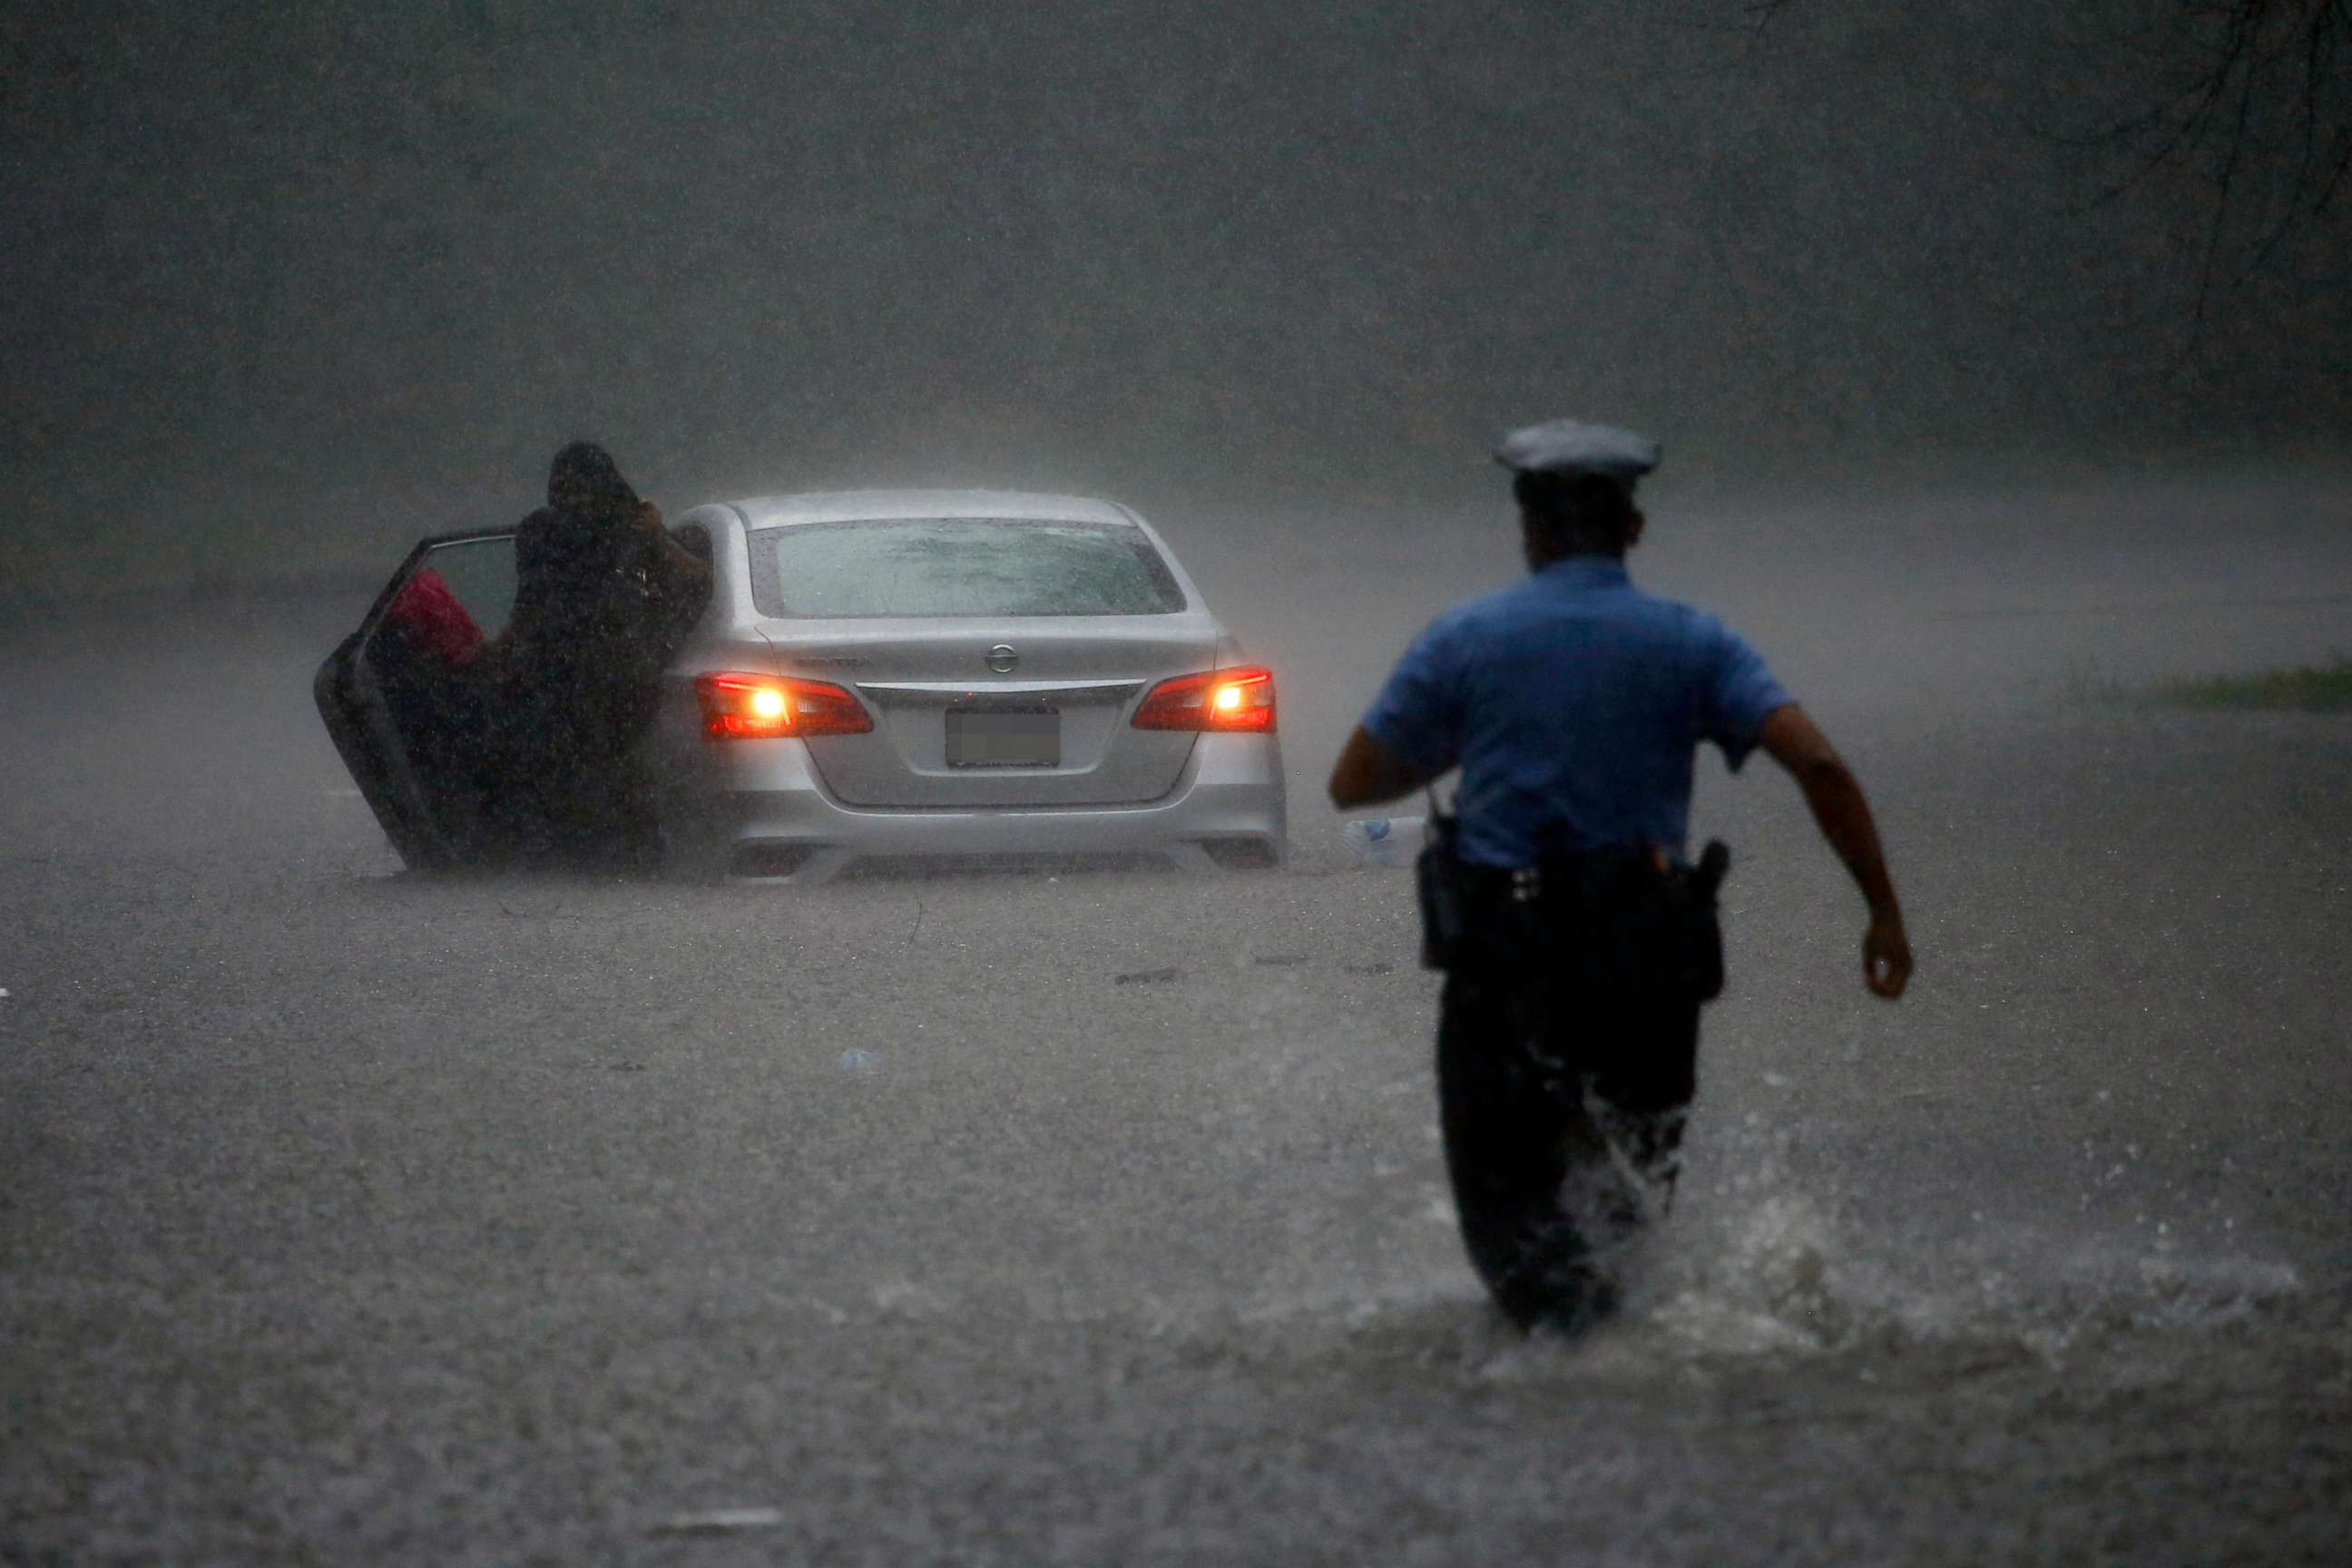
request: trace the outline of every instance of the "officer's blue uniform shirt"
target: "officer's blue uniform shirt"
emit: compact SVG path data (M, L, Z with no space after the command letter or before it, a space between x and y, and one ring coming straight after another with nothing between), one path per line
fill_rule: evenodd
M1459 764L1460 854L1470 863L1511 867L1534 863L1539 829L1557 824L1578 848L1660 845L1678 853L1685 841L1696 744L1713 741L1735 771L1746 758L1767 715L1792 700L1757 653L1714 616L1633 588L1620 559L1583 554L1552 563L1520 584L1460 605L1436 619L1410 647L1363 720L1364 728L1394 760L1432 777Z

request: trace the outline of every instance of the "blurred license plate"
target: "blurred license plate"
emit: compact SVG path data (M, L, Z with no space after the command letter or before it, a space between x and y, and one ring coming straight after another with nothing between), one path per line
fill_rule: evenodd
M945 713L945 760L950 767L1021 766L1054 766L1059 763L1059 718L1055 710L949 710Z

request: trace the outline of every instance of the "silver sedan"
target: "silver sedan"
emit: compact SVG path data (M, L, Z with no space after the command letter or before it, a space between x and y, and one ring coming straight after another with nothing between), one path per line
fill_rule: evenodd
M1173 864L1265 866L1281 856L1286 822L1274 671L1249 662L1155 530L1125 506L1067 496L946 490L846 492L743 500L698 507L676 518L672 531L713 564L712 598L665 677L659 717L646 740L670 866L688 872L803 883L865 862L943 863L1143 858ZM384 607L426 571L493 637L514 598L513 534L483 532L425 541L319 678L320 711L391 837L412 865L465 858L370 670L369 647Z

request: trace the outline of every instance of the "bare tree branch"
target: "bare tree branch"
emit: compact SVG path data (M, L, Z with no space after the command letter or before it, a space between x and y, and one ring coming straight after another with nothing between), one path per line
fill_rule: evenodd
M2097 132L2064 140L2079 149L2126 149L2135 166L2088 205L2103 205L2166 174L2203 178L2210 185L2193 328L2200 333L2216 288L2224 278L2241 284L2261 271L2292 233L2326 214L2352 173L2352 0L2175 0L2171 82L2155 85L2147 107L2118 111ZM1741 17L1759 30L1811 0L1739 0ZM2230 256L2245 256L2242 268L2227 268Z

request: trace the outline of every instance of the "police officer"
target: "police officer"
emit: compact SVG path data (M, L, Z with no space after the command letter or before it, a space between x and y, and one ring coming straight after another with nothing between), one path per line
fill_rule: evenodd
M1899 997L1913 967L1901 914L1864 795L1829 742L1747 644L1714 617L1633 588L1622 560L1645 526L1633 489L1661 460L1657 444L1622 429L1560 419L1513 432L1495 454L1513 473L1528 579L1444 613L1412 644L1342 750L1328 782L1330 799L1344 809L1396 800L1460 767L1454 821L1423 860L1423 910L1436 908L1431 947L1447 970L1436 1048L1443 1134L1466 1251L1498 1303L1520 1325L1584 1323L1613 1302L1609 1253L1671 1192L1683 1119L1695 1089L1698 1008L1722 984L1713 889L1725 860L1717 847L1696 868L1683 858L1696 745L1712 742L1734 771L1759 746L1790 773L1866 900L1863 978L1875 995Z

